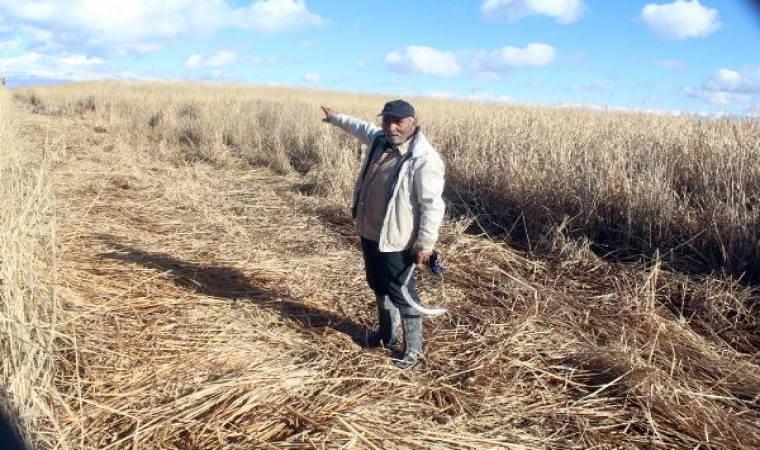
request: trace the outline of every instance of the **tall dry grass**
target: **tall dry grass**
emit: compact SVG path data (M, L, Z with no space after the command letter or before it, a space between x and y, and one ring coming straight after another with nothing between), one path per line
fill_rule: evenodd
M693 272L719 271L752 280L760 276L758 236L760 232L760 129L759 121L665 116L415 99L426 133L447 162L449 201L479 213L483 226L531 246L557 234L571 240L590 240L597 251L612 257L659 254L666 263ZM386 96L364 96L292 89L188 84L98 84L73 85L56 89L55 93L41 89L21 90L17 94L33 110L44 113L94 115L107 121L114 132L130 135L149 135L159 144L182 144L184 160L227 164L246 163L266 165L281 172L296 171L309 175L304 188L314 193L347 199L358 162L356 142L345 134L321 123L319 105L327 103L343 112L372 121Z
M357 250L339 230L350 218L329 216L337 200L345 201L358 164L356 140L320 122L319 104L326 100L339 109L370 120L385 99L303 91L191 85L88 84L17 91L20 104L39 114L24 117L63 142L54 175L61 226L60 292L72 329L59 332L62 355L52 392L63 391L65 402L58 410L60 448L417 448L431 449L551 448L760 448L757 291L714 279L703 281L664 270L658 259L648 267L606 264L573 234L592 236L594 214L569 217L548 209L555 194L558 202L608 200L620 172L605 172L590 163L609 152L656 180L658 166L617 138L627 157L613 153L586 123L650 127L652 135L636 130L652 145L678 141L678 129L720 126L700 119L642 117L464 104L467 115L450 112L450 103L418 100L426 130L449 163L450 200L476 208L481 220L505 227L523 223L508 208L524 207L524 226L553 246L554 257L536 257L466 232L467 220L446 220L441 241L449 271L444 285L421 274L422 298L442 299L451 315L426 321L426 360L417 372L401 373L392 369L385 354L360 349L350 338L369 330L374 320ZM250 163L304 176L274 177L269 172L249 169ZM292 193L293 182L332 201ZM573 194L576 178L587 182L585 195ZM39 143L49 139L30 129L24 137ZM554 150L574 145L584 149L563 156ZM577 133L569 144L561 133ZM595 194L592 182L608 189Z
M52 406L57 400L54 380L56 356L55 346L58 303L55 294L55 229L48 160L39 152L32 151L17 138L19 126L18 114L7 91L0 91L0 367L2 394L0 405L7 415L14 418L19 430L29 445L57 441L58 437L29 431L53 430L56 421Z

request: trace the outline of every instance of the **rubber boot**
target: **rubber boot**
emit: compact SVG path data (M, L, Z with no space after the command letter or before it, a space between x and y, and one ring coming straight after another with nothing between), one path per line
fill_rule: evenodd
M422 360L422 348L423 344L422 331L422 317L418 315L413 315L403 314L402 322L404 330L404 341L405 347L402 359L396 363L396 367L403 370L411 369L417 365Z
M368 347L378 347L383 346L388 349L398 344L398 332L401 322L401 315L399 310L391 301L389 296L376 296L377 311L379 326L379 332L371 333L367 340Z

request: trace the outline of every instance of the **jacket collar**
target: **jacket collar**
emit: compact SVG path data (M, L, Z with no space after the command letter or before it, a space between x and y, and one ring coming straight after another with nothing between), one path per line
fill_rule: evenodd
M430 145L423 133L421 129L418 128L414 140L411 144L410 149L412 152L412 157L417 158L425 155L429 152Z

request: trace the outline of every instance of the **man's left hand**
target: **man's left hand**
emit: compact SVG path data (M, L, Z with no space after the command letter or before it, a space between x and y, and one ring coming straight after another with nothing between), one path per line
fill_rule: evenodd
M414 255L416 264L423 267L428 264L429 260L433 253L432 251L426 251L418 250L414 252Z

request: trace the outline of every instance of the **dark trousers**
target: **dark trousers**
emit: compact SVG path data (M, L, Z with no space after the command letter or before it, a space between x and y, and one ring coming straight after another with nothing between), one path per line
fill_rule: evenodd
M421 305L417 291L414 273L415 268L414 259L410 250L395 252L379 252L379 242L369 240L362 237L361 242L363 252L367 282L369 286L377 296L388 296L393 304L400 310L403 317L412 317L419 316L418 312L410 307L405 297L411 298L415 302Z

